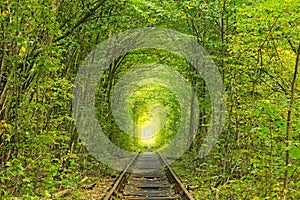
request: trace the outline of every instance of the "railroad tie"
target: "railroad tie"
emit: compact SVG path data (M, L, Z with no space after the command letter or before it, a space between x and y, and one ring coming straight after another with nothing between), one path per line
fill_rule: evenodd
M141 155L140 155L133 168L134 173L129 176L126 184L123 190L123 195L122 199L127 200L143 200L141 199L150 200L157 200L180 199L180 196L176 192L175 186L168 181L166 174L159 169L162 167L161 163L159 159L155 154L151 153L146 153Z

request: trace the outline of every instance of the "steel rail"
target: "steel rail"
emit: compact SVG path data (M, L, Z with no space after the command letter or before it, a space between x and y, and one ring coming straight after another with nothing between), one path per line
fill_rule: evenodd
M120 187L125 180L127 172L129 172L129 169L135 161L140 153L141 152L138 152L125 168L114 184L113 187L112 187L104 198L103 200L108 200L115 194L117 194Z
M159 157L164 165L165 165L166 172L169 177L171 182L175 183L176 186L178 191L183 198L187 200L195 200L194 198L188 191L182 183L180 179L179 179L175 173L168 164L167 162L157 150L156 152L159 156Z

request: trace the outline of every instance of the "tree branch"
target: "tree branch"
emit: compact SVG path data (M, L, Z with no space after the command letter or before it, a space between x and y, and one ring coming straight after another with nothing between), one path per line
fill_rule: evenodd
M66 32L65 33L65 34L53 40L55 41L52 42L57 42L67 37L76 29L81 25L87 21L88 19L89 18L94 15L97 10L105 3L105 0L101 0L98 5L97 5L88 12L84 14L84 15L71 29Z

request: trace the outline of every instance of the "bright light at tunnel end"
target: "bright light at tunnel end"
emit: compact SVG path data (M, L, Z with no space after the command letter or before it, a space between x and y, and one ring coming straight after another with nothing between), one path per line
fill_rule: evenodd
M90 153L101 162L117 170L123 170L129 159L133 157L134 153L126 151L115 145L108 139L100 125L97 118L95 104L95 96L97 86L107 67L120 57L132 51L147 48L164 50L179 55L188 61L201 75L205 81L208 88L211 102L211 117L210 124L205 138L199 152L199 157L203 157L207 155L214 146L218 139L223 127L225 116L225 91L221 76L217 68L205 50L192 37L173 30L160 28L143 28L139 29L134 29L123 32L97 45L91 53L86 57L77 74L73 93L72 112L77 130L81 139L85 144ZM199 125L190 121L197 122L194 117L199 115L196 111L192 117L189 111L191 92L190 87L182 80L182 88L178 89L172 85L181 78L174 72L170 71L169 78L172 82L164 85L178 96L181 108L182 108L180 125L175 137L168 146L160 150L161 155L172 160L166 160L170 163L181 156L189 147L190 143L189 129L191 125L196 128ZM121 91L128 91L125 89L132 89L134 84L141 84L139 86L159 81L164 82L157 77L152 73L147 81L140 81L141 69L149 72L162 69L167 69L167 66L162 66L155 64L144 66L140 66L129 76L124 75L122 80L120 80L119 89L115 91L113 95L112 108L114 118L119 127L128 134L132 134L132 131L136 129L136 125L129 116L128 110L124 109L124 105L129 96ZM149 126L150 122L140 127L140 133L141 143L146 144L151 144L155 142L155 135L156 131L153 126ZM131 80L139 80L135 82Z

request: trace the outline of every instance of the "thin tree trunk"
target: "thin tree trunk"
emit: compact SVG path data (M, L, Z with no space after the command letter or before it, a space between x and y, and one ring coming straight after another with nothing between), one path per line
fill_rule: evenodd
M188 146L191 147L190 145L191 145L193 141L194 129L195 125L194 127L194 111L195 107L194 109L195 97L195 91L193 87L192 90L192 94L190 108L190 124L189 135Z
M225 51L225 47L224 49L225 43L224 45L225 41L225 22L226 6L226 0L223 0L222 10L221 17L221 53L222 59L221 59L222 75L222 79L223 83L225 79L224 71L225 61L224 63Z
M286 191L288 188L289 179L288 172L288 168L290 161L290 153L288 148L289 148L290 139L291 123L291 115L293 107L294 102L295 88L297 75L298 69L299 60L300 54L300 43L299 45L296 60L294 72L294 74L291 87L291 94L289 106L287 115L287 119L286 138L286 151L285 160L285 164L286 170L285 168L284 183L284 199L286 199Z

